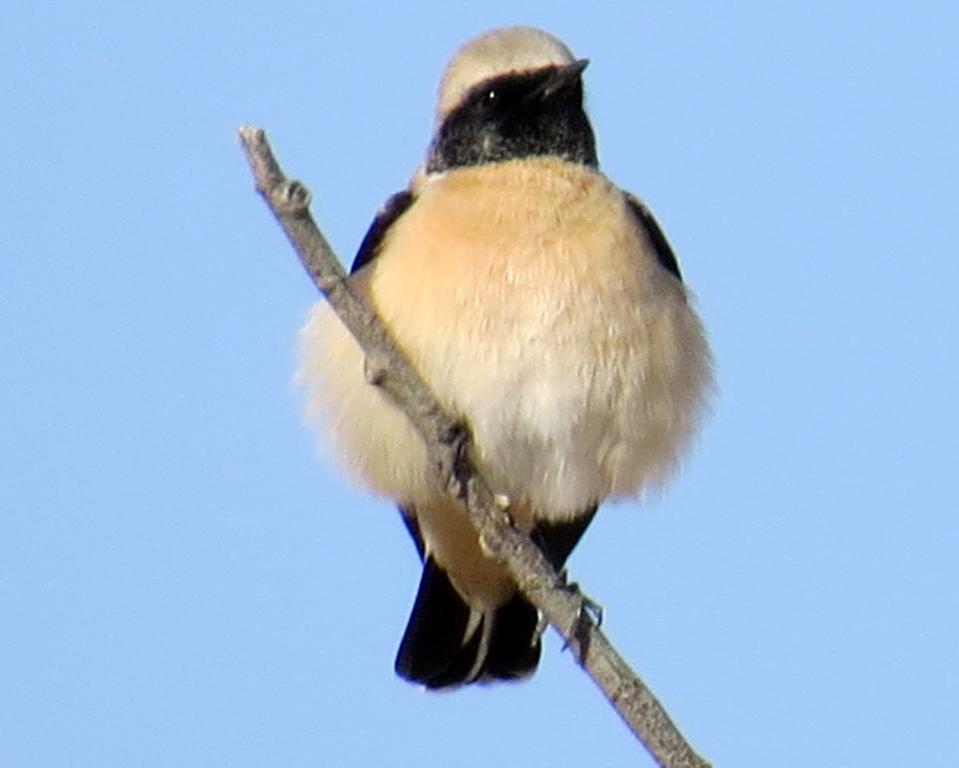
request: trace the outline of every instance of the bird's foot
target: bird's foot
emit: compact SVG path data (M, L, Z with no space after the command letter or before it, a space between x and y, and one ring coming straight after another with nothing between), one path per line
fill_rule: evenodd
M582 592L578 584L568 580L568 573L565 568L560 574L563 589L572 594L578 599L577 614L570 628L562 650L567 650L574 644L581 662L585 659L589 648L590 630L601 627L604 616L604 611L601 605Z

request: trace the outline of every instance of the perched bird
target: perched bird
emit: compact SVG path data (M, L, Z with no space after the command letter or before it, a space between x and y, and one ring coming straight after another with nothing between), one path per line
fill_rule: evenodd
M604 499L631 496L666 479L695 431L711 383L710 356L701 325L690 305L677 261L660 227L641 201L616 187L599 170L593 131L583 107L582 73L587 64L555 37L534 28L514 27L493 30L463 45L447 67L440 85L434 135L425 160L406 189L389 199L366 234L352 268L351 285L370 302L441 403L471 427L477 465L495 493L506 495L515 524L525 530L559 570ZM326 306L317 305L303 331L300 379L306 391L308 415L325 423L337 452L363 485L396 501L423 562L423 577L395 663L398 675L431 688L522 677L534 671L540 655L537 612L518 590L503 566L485 555L464 512L444 493L419 437L402 412L364 378L363 352Z

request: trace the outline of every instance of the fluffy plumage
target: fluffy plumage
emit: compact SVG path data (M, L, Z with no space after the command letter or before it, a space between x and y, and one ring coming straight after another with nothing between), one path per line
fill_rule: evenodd
M700 322L690 307L674 255L648 210L596 171L591 129L582 110L579 75L583 67L560 41L538 30L508 27L469 42L451 62L442 81L431 157L460 158L438 172L418 171L408 191L394 197L371 228L356 261L352 284L374 307L443 405L471 424L479 466L495 491L509 496L513 518L536 539L559 568L602 500L633 495L663 480L676 465L697 424L710 383L709 353ZM316 306L304 330L302 374L310 417L324 422L340 457L359 482L399 503L424 559L424 577L396 663L399 674L432 687L528 674L540 656L535 615L502 566L484 555L466 518L438 486L422 444L404 415L363 379L363 353L326 306ZM465 126L453 151L445 144L453 120ZM476 153L461 150L464 139L477 143Z

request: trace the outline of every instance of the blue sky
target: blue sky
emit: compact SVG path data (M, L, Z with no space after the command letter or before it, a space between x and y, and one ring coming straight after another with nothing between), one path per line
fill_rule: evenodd
M347 261L385 196L403 187L427 144L437 77L460 42L491 27L520 22L543 26L591 61L586 83L603 166L613 180L645 197L674 244L715 348L719 392L694 454L661 498L613 506L600 515L571 561L572 575L606 608L606 631L662 699L697 749L719 766L898 765L952 766L959 646L959 537L953 479L957 457L957 201L959 197L959 11L951 4L606 3L558 9L556 3L428 3L384 9L368 2L333 8L313 3L28 3L16 0L0 13L0 92L3 96L0 255L0 766L652 765L550 633L539 673L527 684L428 696L394 678L391 661L419 578L415 554L391 505L355 490L319 455L291 383L295 333L316 293L253 188L234 134L241 122L265 126L286 169L312 187L316 218Z

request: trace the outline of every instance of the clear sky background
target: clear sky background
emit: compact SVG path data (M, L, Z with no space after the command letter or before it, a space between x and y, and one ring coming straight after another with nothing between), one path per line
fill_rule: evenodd
M543 26L592 61L585 78L603 166L612 179L646 199L672 240L711 335L720 389L694 453L662 498L613 506L600 515L571 561L572 575L606 610L606 629L703 754L720 766L954 766L959 662L959 524L957 520L957 221L959 217L959 14L954 3L597 3L578 6L541 2L383 4L13 2L0 11L0 659L0 766L652 766L550 631L539 672L529 683L430 696L394 678L391 662L419 579L416 555L392 506L352 488L318 453L291 382L296 332L316 294L253 187L234 133L242 122L265 126L287 171L312 187L316 218L347 262L381 202L404 185L428 143L436 83L444 62L462 41L491 27L520 22Z

